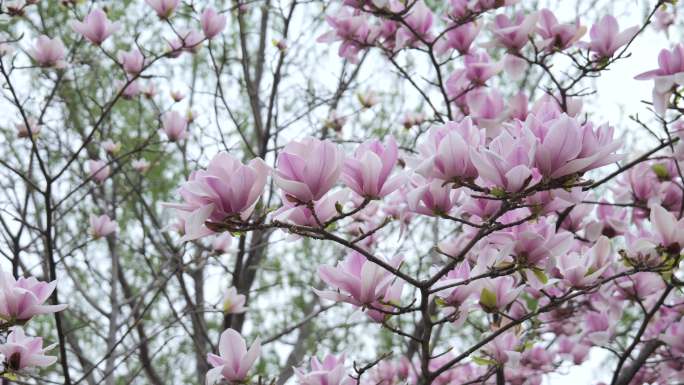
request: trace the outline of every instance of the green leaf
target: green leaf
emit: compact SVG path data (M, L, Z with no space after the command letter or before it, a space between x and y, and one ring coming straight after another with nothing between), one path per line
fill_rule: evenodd
M493 292L486 288L483 288L481 292L480 299L480 304L486 312L492 312L496 310L497 300L497 295Z
M530 311L536 311L538 307L539 301L539 300L532 297L530 297L526 299L526 303L527 307Z
M667 167L663 164L657 163L659 164L653 164L651 167L653 171L656 175L661 181L666 180L670 180L671 176L669 174Z
M483 366L493 366L497 364L496 361L482 357L472 357L472 360L475 364Z
M506 192L503 188L499 187L495 187L490 190L491 195L498 198L503 198L506 196Z
M537 277L538 280L544 284L545 284L548 282L548 278L544 272L543 270L534 268L535 269L532 269L533 274Z

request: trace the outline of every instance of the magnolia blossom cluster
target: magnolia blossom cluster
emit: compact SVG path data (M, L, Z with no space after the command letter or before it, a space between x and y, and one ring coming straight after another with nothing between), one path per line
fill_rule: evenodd
M654 109L662 116L668 108L670 99L675 92L678 86L684 85L684 46L680 43L670 50L664 48L658 56L658 68L638 75L635 78L639 80L654 80L654 85L652 94Z
M26 335L23 326L34 317L57 312L64 310L68 305L62 304L50 305L46 304L56 287L56 282L42 282L33 277L26 278L22 277L16 278L10 273L0 270L0 329L10 331L6 338L4 343L0 344L0 353L2 357L3 373L14 373L40 367L45 367L54 363L58 358L44 354L56 345L43 347L43 340L39 337L30 337Z
M446 16L437 15L422 1L405 3L391 0L366 2L345 1L341 9L326 18L331 29L319 38L320 42L340 42L339 56L356 63L359 53L372 47L379 47L390 56L407 49L429 50L441 60L457 54L463 57L463 66L454 70L444 83L445 92L456 110L453 115L470 116L480 126L495 130L501 122L510 117L525 119L528 98L522 93L513 97L507 105L505 97L497 88L487 87L488 81L503 70L512 81L521 79L530 65L538 59L532 56L532 51L549 56L559 52L568 52L572 49L586 50L586 68L595 68L622 54L622 49L631 41L638 31L637 25L622 30L614 16L606 15L588 28L578 21L562 22L549 8L528 14L518 11L512 15L505 11L495 15L490 24L477 17L485 12L491 12L515 2L450 0ZM567 113L575 116L577 100L563 96L555 98ZM483 48L503 49L502 59L496 61ZM588 39L581 40L589 29ZM494 137L498 131L488 136ZM661 95L665 92L661 86Z
M416 153L400 151L402 138L371 139L353 147L309 137L286 143L271 166L257 158L246 164L227 152L216 155L205 170L195 172L179 190L183 203L168 205L177 209L184 241L214 236L217 243L224 232L239 232L260 226L278 227L299 236L325 233L333 223L355 247L340 262L321 265L317 273L327 288L315 291L322 299L346 303L384 326L411 309L412 293L402 275L405 256L378 257L380 230L390 221L397 221L402 232L425 217L434 217L458 226L460 231L436 245L439 256L429 272L437 278L428 290L437 307L437 315L457 328L470 319L492 316L491 341L479 348L474 359L452 365L455 355L449 351L430 360L426 374L420 364L407 358L380 360L364 381L387 384L419 383L422 376L437 372L436 384L472 382L488 373L488 366L504 367L505 378L512 383L540 384L544 375L554 371L563 361L578 365L585 361L592 346L610 347L619 335L616 326L635 302L650 307L664 292L667 280L653 270L679 261L684 243L680 162L684 155L679 146L674 158L642 162L628 169L609 192L598 197L584 188L592 183L587 173L622 159L612 125L596 125L583 116L581 99L564 95L546 95L534 101L521 92L508 99L488 84L502 71L517 80L532 62L527 52L531 45L549 54L574 49L584 50L589 68L600 68L613 60L634 37L639 27L621 29L614 17L606 15L588 29L577 20L564 24L550 11L495 15L492 25L463 20L507 4L500 2L451 0L446 33L437 33L439 20L423 2L415 2L410 10L394 1L345 2L341 11L326 18L332 30L318 39L322 42L341 41L339 55L355 63L361 51L377 45L389 51L429 47L444 56L457 52L463 57L463 66L452 73L445 86L455 112L453 120L432 126L418 142ZM673 361L660 372L645 366L634 378L651 380L681 372L684 362L671 356L682 350L681 300L673 299L667 307L660 308L644 332L667 345L656 354ZM659 55L660 68L637 76L655 81L654 106L661 115L680 84L681 48L681 44ZM352 378L343 356L328 355L321 361L313 357L309 366L294 369L299 383L310 385L347 385ZM575 293L564 307L540 312L536 335L554 334L551 344L506 326ZM484 46L506 50L500 62L473 43L485 28L494 39ZM261 197L270 178L282 198L279 208L266 207ZM242 381L247 374L226 373L217 357L209 360L217 368L209 380ZM225 312L243 312L244 298L231 289L224 299ZM425 123L425 116L406 115L402 124L408 128ZM254 361L245 348L233 359L234 368L244 369L242 360ZM358 99L366 109L379 102L371 92ZM468 245L484 229L495 228L473 245ZM402 22L385 17L388 13L402 14ZM442 270L451 261L460 261L447 271ZM238 336L226 330L240 347ZM344 125L334 114L335 126Z
M123 72L124 79L116 83L122 98L132 99L143 93L147 96L155 92L153 82L144 87L139 80L143 73L151 64L162 56L177 58L185 52L197 53L204 42L214 39L226 28L227 16L208 6L199 15L200 29L173 28L174 37L164 39L168 42L167 51L159 57L146 56L138 47L132 47L128 50L121 50L115 55L118 65ZM81 20L71 20L70 25L72 30L93 45L101 47L108 40L120 32L121 26L119 22L110 20L108 15L103 9L94 8ZM69 63L68 50L60 38L40 35L28 53L38 67L64 69ZM173 112L164 117L163 129L171 142L185 139L185 129L183 121ZM159 18L168 23L181 3L179 0L147 0L147 5L152 8Z
M561 23L552 11L545 9L527 15L520 11L511 16L506 13L497 14L490 26L485 26L476 19L477 15L509 5L515 1L477 1L455 0L449 1L448 15L442 19L421 1L406 3L390 0L365 2L345 1L341 10L328 16L327 21L332 30L319 37L320 42L340 41L339 55L351 61L357 61L359 52L373 46L380 46L391 51L413 47L432 46L439 55L450 54L455 51L462 55L478 54L474 42L484 28L489 28L494 39L487 43L505 48L514 55L533 41L537 48L548 50L565 50L575 46L589 50L598 59L610 58L634 37L639 27L632 27L621 30L616 19L608 14L591 26L588 41L579 41L588 30L577 21ZM400 16L401 21L389 16Z
M674 182L675 164L646 162L625 173L621 187L612 195L617 204L605 200L592 202L592 194L582 190L588 172L622 159L616 153L621 144L610 125L597 125L579 118L580 106L569 114L554 98L545 97L494 124L470 117L432 127L419 142L416 154L402 153L395 137L365 141L348 153L341 144L309 137L286 144L271 167L257 157L246 164L226 152L216 155L205 170L196 171L179 190L183 203L167 204L177 210L184 241L215 235L216 250L221 249L225 231L239 232L264 223L301 235L308 229L323 231L333 222L345 222L340 229L363 248L351 252L340 262L319 267L319 277L329 287L315 292L324 299L346 303L365 313L373 321L385 324L409 306L405 281L398 276L404 257L368 259L378 245L375 233L390 217L406 227L423 217L437 217L463 225L461 234L438 244L439 252L454 259L479 230L493 219L502 228L492 232L461 256L462 261L436 281L430 290L443 317L456 326L482 314L503 314L494 330L541 307L550 306L555 296L594 288L589 300L576 301L571 309L541 313L544 326L538 331L554 333L559 338L551 349L531 343L514 331L504 333L478 351L478 361L505 366L506 378L538 381L565 359L577 365L584 361L591 347L610 344L616 336L615 325L627 303L637 300L649 302L659 295L664 284L658 273L645 272L614 280L608 278L626 272L630 266L659 266L680 254L684 227L674 217L681 204L681 191ZM208 382L244 380L254 359L254 348L231 355L211 356L212 371ZM346 383L349 379L340 360L330 356L322 362L312 359L311 370L297 369L297 378L303 384ZM468 381L484 374L487 368L470 362L440 369L452 356L448 353L431 361L429 371L440 370L439 381ZM419 364L382 362L369 378L382 378L392 384L407 380L417 384L422 375ZM277 210L256 209L270 177L280 193L282 204ZM225 313L244 313L244 298L231 288L224 299ZM234 331L226 331L236 345L245 345ZM517 209L503 208L505 200L519 201ZM679 324L667 322L659 328L677 330ZM635 230L629 223L633 220L644 222ZM507 272L499 276L477 279L496 272ZM624 252L616 250L625 241L628 246ZM442 266L436 263L431 272L438 273ZM472 78L486 80L481 74Z
M530 343L514 332L503 333L480 350L478 361L506 364L506 378L533 378L536 383L562 359L578 365L586 359L590 347L610 344L616 336L615 326L630 301L651 302L662 292L665 283L657 273L643 272L608 281L609 277L625 273L631 267L659 267L681 254L684 237L684 223L675 217L681 206L682 194L675 181L677 174L673 161L647 162L627 172L611 197L619 204L596 199L582 189L585 173L619 159L612 126L597 126L564 113L556 102L544 98L526 113L525 119L511 119L501 123L499 135L492 138L469 118L432 128L419 144L417 155L401 154L394 138L366 141L350 153L331 141L308 138L285 145L272 168L257 158L246 165L227 153L217 154L206 170L196 171L178 191L184 203L168 204L178 210L184 240L192 240L218 233L215 244L221 244L222 231L237 231L263 221L296 233L300 228L323 229L336 220L349 223L340 229L371 253L379 240L372 234L389 218L397 219L403 228L425 216L439 217L464 225L460 234L437 245L441 254L454 258L492 217L501 226L463 254L463 261L434 283L431 289L440 313L456 326L479 314L505 314L511 321L552 303L552 296L593 288L590 301L578 300L571 311L553 311L539 315L544 322L541 332L547 331L559 337L551 350ZM407 306L406 282L394 273L402 269L403 256L370 260L364 251L352 251L338 264L321 265L318 275L329 288L315 291L323 299L348 303L379 323L386 323ZM324 363L312 361L312 372L298 371L300 382L348 380L335 360L326 358ZM270 176L280 191L283 205L275 211L255 210ZM466 380L484 374L485 368L469 363L451 367L438 378ZM224 299L224 312L243 313L244 298L231 288ZM416 369L394 373L383 363L384 373L373 374L396 381L422 376ZM502 211L503 201L514 197L522 203L519 208ZM675 316L659 333L678 330ZM449 361L447 354L432 363L434 371ZM478 279L500 271L505 275ZM431 272L436 274L442 267L436 263ZM223 374L223 379L245 375ZM641 224L636 228L629 226L631 220ZM626 243L624 252L616 249ZM220 368L218 359L211 363Z
M356 216L367 214L381 200L401 202L413 213L434 216L468 215L481 222L498 210L496 198L518 196L546 213L567 207L581 200L583 195L562 188L581 179L586 172L619 160L620 156L615 153L621 144L613 138L613 127L606 125L596 126L568 115L553 101L542 99L527 113L524 120L514 119L501 123L498 135L490 139L483 128L478 126L469 118L432 128L419 144L417 155L403 154L403 162L414 167L402 169L398 167L400 156L396 139L388 136L384 141L370 140L359 145L352 154L346 154L341 146L327 140L308 138L287 144L278 156L275 167L271 168L258 158L245 165L228 153L219 153L205 170L195 172L179 191L184 203L170 205L181 213L186 241L211 234L214 227L248 222L270 175L281 193L283 205L271 215L274 221L318 227L339 216L339 206L363 207L357 211ZM472 197L482 193L495 197L488 203Z
M650 159L627 167L615 186L596 196L591 172L621 160L621 143L612 125L592 123L583 111L582 100L567 87L534 99L522 92L507 96L495 82L501 74L511 81L522 80L534 64L549 72L547 59L556 54L571 56L580 72L598 73L624 54L640 27L623 27L609 14L588 26L577 20L566 21L546 8L530 13L503 10L517 1L449 0L444 15L435 14L425 1L347 0L326 18L330 30L318 38L319 43L339 42L339 56L355 64L367 49L378 48L389 57L410 49L426 53L437 63L459 57L441 85L446 113L435 112L434 121L423 111L406 113L400 123L409 133L412 127L426 128L419 138L390 134L351 145L307 135L288 142L273 157L244 159L236 153L219 152L204 169L194 171L178 190L178 202L164 204L176 210L181 241L197 241L211 237L213 253L229 253L233 235L257 229L279 229L293 236L337 241L348 249L316 269L324 287L313 290L320 298L364 314L372 322L388 328L405 314L415 312L418 290L435 320L453 328L486 320L482 333L487 342L475 349L473 359L463 361L450 349L430 357L394 357L379 360L360 382L385 385L422 383L422 379L435 374L435 384L474 383L496 367L511 384L540 384L543 376L565 363L582 364L593 346L610 349L624 332L617 327L635 305L646 309L666 302L643 328L643 337L660 341L656 355L668 364L639 369L634 382L666 382L668 377L681 378L684 370L684 324L681 297L666 297L684 247L683 191L684 127L672 133L673 156ZM153 83L144 88L140 83L148 67L157 60L196 53L224 30L228 16L210 7L201 12L178 0L148 0L144 2L162 23L171 23L181 8L195 14L200 28L174 28L165 51L158 57L137 46L128 46L110 56L122 74L116 94L128 99L155 93ZM0 285L0 325L10 333L0 348L6 372L50 365L57 359L47 355L41 338L27 337L21 326L35 316L62 311L66 305L45 305L56 285L4 273ZM227 329L220 336L217 354L209 353L206 383L247 383L255 375L262 344L258 338L249 346L237 330ZM416 255L392 254L381 243L385 227L394 222L400 235L425 222L439 220L450 232L433 247L426 276L412 281L407 266ZM652 108L662 117L676 106L684 80L684 46L679 44L658 55L658 68L635 76L653 82ZM349 385L355 382L344 354L330 354L293 369L298 383L305 385ZM101 50L122 29L104 10L96 8L69 24L78 38ZM63 70L69 63L69 50L60 38L40 35L27 52L40 71ZM84 167L86 178L102 189L110 183L123 145L111 139L102 142L105 158L88 160ZM182 146L195 115L172 108L159 111L159 126L167 141ZM89 215L91 237L111 241L119 226L109 215ZM246 294L230 286L219 303L224 315L248 313ZM37 141L43 123L26 116L17 126L17 136ZM357 96L364 110L383 102L374 89ZM326 126L339 132L347 119L332 110ZM513 326L535 314L534 334ZM135 159L130 166L142 174L152 166L146 159ZM673 22L659 13L657 28L666 29ZM184 93L174 90L170 96L176 104L184 99ZM285 40L274 42L281 54L288 50ZM274 197L263 197L271 186L280 198ZM401 149L415 138L415 151ZM493 15L487 23L480 16L487 11Z

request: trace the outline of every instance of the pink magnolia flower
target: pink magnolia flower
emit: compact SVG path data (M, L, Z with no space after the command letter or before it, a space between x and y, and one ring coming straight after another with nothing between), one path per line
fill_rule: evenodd
M575 233L579 233L583 230L586 230L587 222L590 216L593 211L593 206L586 204L576 204L573 208L565 218L560 222L560 227L571 232Z
M504 276L495 278L480 280L480 293L479 304L486 312L495 312L499 310L503 310L516 299L523 289L523 286L519 286L516 282L514 277L510 276Z
M425 215L436 216L450 213L457 201L458 192L450 186L445 186L445 182L439 179L435 179L428 181L422 178L416 177L413 182L417 186L407 194L406 199L408 207L411 211Z
M436 294L444 303L457 308L466 302L472 295L477 293L477 286L474 282L469 284L456 286L436 292ZM437 283L437 287L442 287L463 282L471 277L471 270L469 262L466 261L459 264L455 269L450 271L446 276Z
M581 135L579 123L574 119L567 116L563 116L552 121L545 125L539 130L535 130L537 139L537 147L535 153L535 162L540 172L544 175L552 177L566 175L570 173L561 168L567 164L567 163L577 158L581 150Z
M370 0L369 2L362 0L343 0L343 4L360 10L364 9L365 5L372 5L380 9L387 7L389 3L389 0ZM366 7L365 9L371 8L370 7Z
M587 123L582 126L582 147L576 164L569 168L578 168L581 173L621 160L624 156L615 153L622 145L622 140L614 140L614 127L607 124L603 124L596 128L590 123Z
M609 267L611 248L610 240L606 236L601 236L593 247L585 253L579 254L574 252L561 254L558 258L558 268L563 278L569 285L579 288L585 287L594 284L604 271Z
M495 17L492 31L497 42L501 45L511 50L518 51L527 44L531 35L533 34L538 17L537 13L526 15L521 11L518 11L513 18L509 18L506 14L500 14Z
M469 155L469 149L478 147L486 143L484 134L472 121L469 117L460 122L448 122L443 126L431 128L425 141L418 145L419 157L423 159L417 166L415 171L427 178L436 178L446 181L463 179L472 180L478 176L478 172Z
M243 313L248 310L245 306L246 299L245 295L238 294L236 287L230 287L225 293L223 299L223 310L224 314L232 314Z
M72 27L74 30L82 35L92 43L96 45L100 45L103 42L113 33L117 31L120 27L118 23L113 23L109 21L105 13L100 9L94 9L85 17L83 21L72 21Z
M541 48L562 50L568 48L578 41L586 32L586 27L580 25L578 19L574 24L568 23L559 23L553 12L548 9L543 9L540 11L539 26L536 31L542 39L540 46Z
M293 368L295 374L297 378L297 382L301 385L352 385L354 382L352 378L346 374L346 370L344 366L345 356L336 357L328 354L321 363L316 357L312 357L310 361L311 370L307 372L302 368Z
M318 42L331 43L337 41L342 41L337 54L353 63L358 63L358 53L364 48L373 44L379 35L379 30L369 24L367 18L364 14L356 15L351 12L346 8L344 8L334 16L326 15L326 22L334 29L320 36L317 40Z
M455 49L462 55L468 54L471 48L473 42L481 30L482 24L475 21L453 27L448 25L448 31L439 39L435 45L436 52L441 55L445 53L450 49Z
M211 233L204 225L206 221L222 222L228 218L235 217L241 220L245 220L251 215L264 188L269 171L269 167L259 158L253 159L246 165L227 153L221 152L211 160L206 170L200 170L192 173L189 179L178 190L185 203L165 205L192 215L186 219L186 233L182 240L193 240L207 235Z
M672 94L672 90L675 85L684 85L684 45L680 43L671 50L664 49L660 51L658 58L659 68L645 72L636 76L635 79L642 80L654 79L653 97L654 109L661 115L665 112L669 98Z
M665 285L662 278L658 273L646 272L638 272L638 273L616 280L617 293L616 298L621 299L630 299L628 300L638 299L642 300L659 292L664 289Z
M408 378L411 364L406 356L402 356L399 360L394 361L386 359L379 362L377 366L373 370L371 374L372 382L373 384L382 385L390 385L402 383Z
M346 123L347 119L344 115L342 115L336 110L332 110L329 114L327 119L325 121L325 127L332 129L336 132L341 132L343 127Z
M604 200L600 201L606 204L598 205L596 210L598 218L598 222L601 226L601 233L609 238L611 238L615 236L624 234L627 230L629 224L627 220L627 211L625 208L614 206Z
M168 137L169 141L174 142L185 139L188 135L187 131L187 127L188 123L186 118L176 111L170 111L165 113L162 117L162 128L167 137Z
M658 249L659 242L653 234L645 230L641 230L636 233L631 232L626 234L626 248L625 253L628 259L645 266L654 267L659 265L663 262L663 257Z
M578 97L565 97L565 107L562 106L562 99L561 95L557 93L553 95L547 94L545 93L542 97L537 100L532 107L529 112L538 115L545 115L544 121L550 120L557 117L564 112L569 116L577 118L582 111L583 103L582 99Z
M339 146L327 140L322 141L309 137L299 141L293 141L286 145L278 156L276 171L274 175L274 181L288 197L300 202L309 202L313 200L318 200L334 186L338 180L343 168L344 155Z
M56 67L60 68L64 66L65 50L64 44L59 37L51 39L47 35L42 35L37 38L34 47L29 55L42 67Z
M403 173L389 177L397 163L398 155L398 148L395 140L392 136L388 136L384 144L377 140L370 140L363 143L357 147L354 157L346 158L341 177L345 184L360 196L366 197L374 199L384 197L395 190L407 180Z
M449 8L448 15L453 18L457 20L464 18L466 16L468 16L471 11L469 7L470 0L449 0Z
M150 163L145 159L136 159L131 162L131 166L137 171L141 173L143 173L147 171L150 167Z
M508 6L516 4L519 0L472 0L468 2L468 6L472 11L481 12L489 10L496 9L501 7Z
M210 205L198 208L194 211L187 211L176 209L176 222L169 225L167 229L175 231L182 236L181 241L186 241L198 239L210 235L214 234L214 232L206 226L207 219L211 214L214 207ZM173 204L164 204L168 207L173 207Z
M545 370L549 371L553 369L554 352L549 350L546 346L540 345L534 345L531 349L527 350L523 353L521 361L521 365L534 369L538 369Z
M485 51L479 51L481 52L472 53L465 56L464 63L466 71L465 73L467 78L472 82L478 85L482 85L490 78L500 72L503 67L501 63L492 62L490 57Z
M593 25L590 30L590 34L591 42L584 44L588 49L592 51L600 58L607 58L613 56L618 49L628 43L635 35L639 29L637 25L620 32L618 22L612 15L605 15L601 20Z
M656 232L656 238L663 247L668 250L671 250L677 253L684 247L684 218L678 221L674 215L674 214L666 210L661 205L654 205L650 207L650 220Z
M125 82L120 83L122 87L124 87L123 91L122 92L122 97L129 100L134 98L140 94L141 90L140 86L140 82L136 79L136 80L127 83Z
M570 354L575 365L579 365L585 361L588 356L591 347L584 343L577 343L573 348Z
M227 16L217 13L215 9L211 7L207 7L203 12L200 17L200 21L204 35L207 39L212 39L222 32L226 26Z
M222 380L226 380L232 383L239 383L245 381L248 373L260 354L261 345L258 337L247 351L245 339L238 332L232 329L226 329L221 335L219 345L219 355L209 353L207 358L208 362L214 367L207 372L206 381L206 385L213 385Z
M109 177L110 173L110 168L105 161L101 160L88 160L88 164L87 162L89 173L89 177L97 182L101 183Z
M537 116L529 115L525 125L529 132L536 138L535 163L542 175L553 178L558 178L576 173L582 173L616 161L621 158L613 153L622 144L618 141L613 141L613 128L605 124L594 130L591 124L580 125L578 121L563 113L559 117L543 122L539 120Z
M346 302L359 307L368 307L367 315L377 322L384 320L387 315L380 310L391 310L390 304L399 301L404 282L397 280L391 273L380 266L366 259L364 255L355 251L347 255L344 261L335 266L324 265L319 267L318 272L321 279L329 285L338 290L334 291L324 291L314 290L322 298L339 302ZM397 270L403 259L402 256L398 255L386 263Z
M408 187L405 185L387 198L386 204L382 206L382 211L385 215L393 218L399 221L400 228L400 232L403 232L411 221L415 214L409 210L407 210L408 205L406 201L406 196L408 192Z
M433 38L430 31L433 23L433 15L431 10L427 7L423 1L419 0L413 3L413 5L407 16L404 16L404 22L411 28L405 27L399 28L396 35L396 44L397 48L402 48L415 45L419 42L431 42Z
M679 184L673 181L669 180L663 180L659 187L659 194L661 201L661 205L669 211L678 213L680 208L682 204L683 196L684 192L680 189ZM677 175L675 170L675 175Z
M426 117L425 113L419 112L406 112L402 120L402 124L404 128L409 129L414 126L418 126L422 125L425 121Z
M675 23L675 18L674 9L670 13L666 8L661 7L655 12L653 20L653 26L656 31L663 31L667 34L669 27Z
M493 233L490 237L491 242L512 248L511 254L514 255L519 262L524 265L544 268L549 259L566 253L572 245L573 238L572 233L565 231L556 231L555 222L549 219L545 219L537 222L527 222L514 226L502 231ZM504 223L517 221L530 213L522 210L519 212L511 212L504 215L501 219Z
M597 345L605 344L609 341L613 334L617 319L615 319L610 312L602 312L592 311L585 314L585 323L584 332L588 340Z
M54 313L62 310L66 308L67 304L49 305L44 305L55 289L56 285L56 280L48 283L40 281L33 277L26 278L22 277L17 279L10 273L0 270L0 276L3 278L0 281L0 317L7 321L11 321L24 322L37 315Z
M361 105L364 109L368 109L373 107L381 102L380 98L376 92L372 90L368 90L364 92L356 94L357 98Z
M170 17L173 13L179 4L181 0L145 0L146 3L155 11L159 18L166 19Z
M677 353L677 354L684 355L684 321L680 321L669 326L667 330L660 336L660 339Z
M221 252L228 252L232 243L232 237L229 232L225 232L217 235L214 239L212 245L213 250Z
M529 66L526 60L522 58L512 54L505 54L503 61L503 68L505 73L509 75L512 80L521 80L524 76L525 72Z
M519 345L521 344L519 337L513 332L509 331L498 336L484 347L483 350L486 354L496 362L500 364L506 364L513 367L517 366L520 360L521 356Z
M178 33L176 37L168 43L169 45L169 51L168 56L174 58L180 56L183 52L187 52L193 54L198 52L204 39L203 34L195 30L186 30Z
M504 117L504 101L503 96L498 90L494 89L479 88L469 92L466 96L466 102L471 115L480 127L487 129L487 133L490 137L497 134L500 130L500 122Z
M381 21L380 26L374 27L377 32L376 40L382 39L382 46L389 50L393 50L398 47L396 47L396 35L398 30L400 26L400 22L393 20L386 19ZM398 8L402 9L400 3L393 3Z
M24 330L20 327L13 327L4 344L0 344L0 352L5 360L5 368L12 371L19 371L27 368L40 367L45 367L53 364L57 359L57 357L44 355L48 350L52 349L55 345L53 345L43 348L43 340L39 337L29 337L25 335Z
M170 94L172 100L177 103L181 101L185 98L185 94L180 90L175 89L177 90L172 90L169 92L169 96Z
M379 103L380 103L380 99L376 93L372 90L368 90L364 92L357 94L357 98L363 108L367 109L371 108Z
M517 192L524 188L533 177L532 166L534 159L535 147L534 143L525 138L514 138L506 130L492 140L487 149L481 146L478 150L470 149L470 157L481 178L495 187L510 192Z
M288 48L288 41L283 39L279 39L281 40L273 40L272 43L279 51L283 52L287 50Z
M450 6L448 15L454 19L459 20L464 18L475 12L479 13L498 8L511 5L517 3L519 0L449 0Z
M116 221L111 220L109 216L105 214L100 216L96 216L91 214L89 218L90 227L90 231L92 235L95 239L105 237L116 232L118 228Z
M466 94L471 91L476 87L466 76L466 69L456 69L449 77L446 82L445 86L447 94L450 99L455 105L464 110L467 108L466 101Z
M109 154L115 154L119 152L121 148L121 143L115 142L110 139L108 139L103 142L102 143L102 148Z
M336 206L345 203L348 199L348 190L340 190L326 195L319 200L313 202L313 211L305 205L299 205L284 198L284 205L274 213L274 220L289 223L293 223L302 226L320 227L319 221L323 224L338 214Z
M495 214L500 209L501 205L501 201L497 200L480 198L475 198L471 196L466 196L460 207L462 211L476 217L484 219L488 218Z
M151 99L155 94L156 96L157 90L155 84L151 82L148 82L142 91L144 95L147 99Z
M140 73L143 69L144 65L144 57L142 53L137 49L133 49L127 52L121 51L118 55L119 61L126 72L132 75L136 75Z
M515 95L509 99L509 114L512 119L525 120L528 114L528 100L529 98L522 90Z
M632 168L622 175L619 181L622 188L618 193L618 197L625 201L634 201L638 203L658 203L658 191L659 181L652 169L652 164L646 162L642 162Z

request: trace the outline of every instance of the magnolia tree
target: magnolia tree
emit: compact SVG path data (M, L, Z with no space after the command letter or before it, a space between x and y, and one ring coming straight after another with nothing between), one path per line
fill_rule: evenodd
M1 178L0 372L3 384L268 384L337 385L556 384L591 364L594 384L673 384L684 383L684 175L684 49L679 34L676 1L542 3L522 0L349 0L339 1L265 0L242 1L150 0L142 1L0 0ZM633 78L653 88L644 96L620 83L622 101L599 98L603 75L626 62ZM636 101L640 107L617 121L607 122L606 108ZM662 50L655 58L634 48L650 34Z

